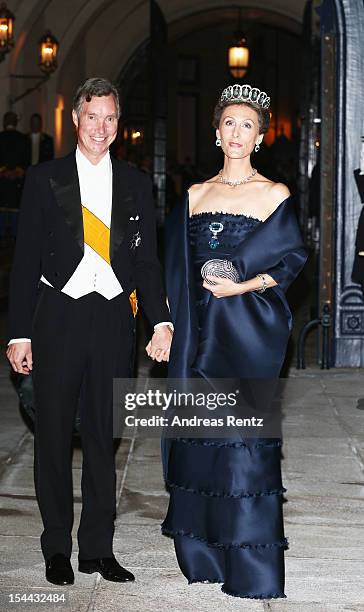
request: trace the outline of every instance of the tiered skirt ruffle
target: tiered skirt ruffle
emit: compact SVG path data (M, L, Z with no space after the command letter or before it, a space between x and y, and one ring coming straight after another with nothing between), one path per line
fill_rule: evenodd
M280 464L281 454L281 440L184 440L173 440L169 459L167 482L170 494L170 501L166 518L162 525L162 533L173 538L179 565L188 582L222 582L222 592L238 597L264 599L284 597L284 550L289 546L283 532L282 495L285 490L282 484Z

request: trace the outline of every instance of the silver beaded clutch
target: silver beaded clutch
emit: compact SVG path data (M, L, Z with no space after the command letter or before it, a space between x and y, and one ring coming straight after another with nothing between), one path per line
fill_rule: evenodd
M239 274L235 267L233 266L232 262L228 260L216 259L212 259L205 262L201 269L201 274L204 280L209 284L213 285L217 284L207 278L207 276L214 276L218 277L227 278L231 280L236 283L240 282Z

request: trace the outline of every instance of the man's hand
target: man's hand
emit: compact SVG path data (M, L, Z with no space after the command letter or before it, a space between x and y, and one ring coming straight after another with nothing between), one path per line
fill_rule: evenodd
M31 342L18 342L20 343L15 343L8 346L6 353L8 359L14 371L23 374L28 375L32 369L33 362L32 361L32 355Z
M146 347L146 352L150 358L159 362L165 361L169 361L170 350L173 334L171 330L167 325L164 325L159 327L155 330L151 340Z

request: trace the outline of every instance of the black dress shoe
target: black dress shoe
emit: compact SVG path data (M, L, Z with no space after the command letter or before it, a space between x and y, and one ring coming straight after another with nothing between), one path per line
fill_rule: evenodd
M53 584L58 585L66 585L74 583L74 574L69 558L62 554L58 553L53 555L50 559L46 561L46 577L47 581Z
M114 557L109 557L105 558L101 558L89 560L83 560L79 559L79 572L90 574L95 572L99 572L105 580L116 582L130 582L136 580L133 574L121 566Z

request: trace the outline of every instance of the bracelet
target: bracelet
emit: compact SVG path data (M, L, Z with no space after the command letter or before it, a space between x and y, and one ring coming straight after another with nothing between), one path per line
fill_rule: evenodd
M257 290L258 293L264 293L268 286L268 284L264 275L262 274L257 274L256 276L261 279L262 283L261 289Z

